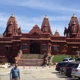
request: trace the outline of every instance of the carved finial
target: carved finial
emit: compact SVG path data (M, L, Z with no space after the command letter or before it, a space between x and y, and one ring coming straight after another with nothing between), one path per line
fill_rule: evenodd
M72 17L76 17L76 15L74 13Z
M55 32L59 32L57 30L57 28Z
M47 14L46 16L45 14L45 18L48 18Z
M12 14L11 17L14 17L14 14Z

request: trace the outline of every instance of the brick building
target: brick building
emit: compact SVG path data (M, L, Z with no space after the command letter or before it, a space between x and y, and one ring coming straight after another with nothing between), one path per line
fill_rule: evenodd
M42 22L41 28L38 27L38 25L35 25L28 33L24 33L22 32L20 27L18 27L18 23L17 23L16 19L13 14L12 14L8 20L6 28L3 34L3 37L0 38L0 60L2 61L6 59L6 60L10 60L10 59L14 58L19 55L18 53L21 48L22 50L22 54L43 54L47 52L47 51L51 52L52 55L59 54L68 54L73 55L78 54L76 53L80 51L80 26L77 18L75 14L72 15L74 16L72 16L70 21L68 25L68 28L65 27L64 34L64 36L60 36L58 31L56 30L54 34L52 33L51 28L48 17L46 15L44 18Z

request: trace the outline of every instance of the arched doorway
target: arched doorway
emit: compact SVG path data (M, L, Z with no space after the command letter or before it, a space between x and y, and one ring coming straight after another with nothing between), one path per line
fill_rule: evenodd
M36 43L31 43L30 46L30 53L33 54L39 54L40 52L40 44L35 42Z

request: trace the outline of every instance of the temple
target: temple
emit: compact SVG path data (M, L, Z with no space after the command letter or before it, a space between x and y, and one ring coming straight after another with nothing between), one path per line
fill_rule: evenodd
M73 14L71 18L67 28L65 26L64 32L64 36L60 36L59 32L56 29L54 34L52 33L50 24L49 19L47 16L45 16L42 22L41 29L37 24L27 33L23 33L20 26L19 28L18 25L18 24L16 19L14 15L12 14L8 20L6 28L3 34L3 37L0 38L0 61L9 61L13 59L17 60L17 59L21 57L20 55L27 54L32 54L32 55L36 54L40 55L41 54L45 54L46 52L50 52L51 54L52 55L61 54L76 55L80 50L80 26L77 18L75 14ZM22 52L20 51L21 49L22 51Z

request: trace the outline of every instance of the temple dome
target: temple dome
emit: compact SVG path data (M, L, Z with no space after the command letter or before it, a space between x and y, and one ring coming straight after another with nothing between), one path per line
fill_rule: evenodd
M13 14L9 17L14 17L14 14Z
M58 31L56 30L54 34L54 36L60 37L58 36L60 36Z
M7 26L5 31L4 31L3 35L7 37L8 35L8 37L12 36L16 36L14 35L17 34L21 31L18 29L18 26L15 16L12 14L9 18L7 22Z
M7 25L8 26L11 22L16 25L17 22L15 16L12 14L8 20Z
M47 18L48 20L48 16L46 14L44 18Z
M43 33L48 33L52 34L51 28L50 25L49 20L46 14L45 16L42 23L41 30Z
M37 24L30 30L29 34L33 34L35 32L39 34L42 34L43 33L40 29Z
M69 23L68 28L66 31L66 35L69 35L67 37L75 38L76 37L78 32L79 32L79 24L78 19L75 14L73 14Z
M72 17L76 17L76 15L74 13Z

